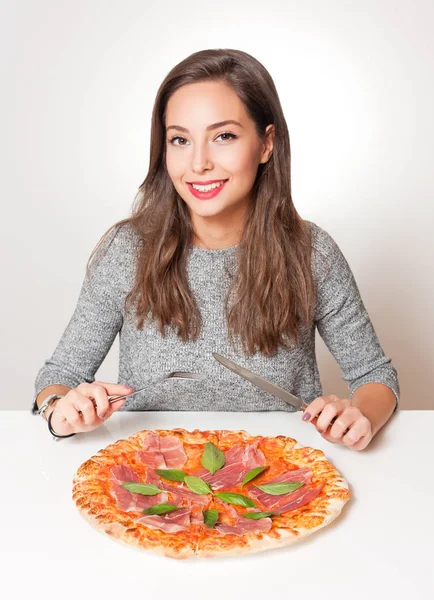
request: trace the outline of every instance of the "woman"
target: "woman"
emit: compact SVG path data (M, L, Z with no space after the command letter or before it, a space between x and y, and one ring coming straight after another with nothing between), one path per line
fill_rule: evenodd
M46 361L36 378L34 412L43 405L52 431L61 437L97 428L117 410L174 410L291 411L291 407L221 367L211 356L214 350L285 388L310 404L303 415L328 441L341 444L362 451L398 406L399 392L396 371L382 351L347 262L331 237L317 225L302 220L293 205L291 193L289 134L272 77L258 61L244 52L233 50L208 50L192 54L170 71L158 91L152 117L150 168L130 217L113 225L92 254L76 309L51 359ZM315 331L316 327L341 367L352 398L323 397L315 355ZM173 380L109 405L109 396L130 393L162 373L175 370L202 372L208 377L202 382ZM119 383L94 382L94 376L118 333L120 337Z

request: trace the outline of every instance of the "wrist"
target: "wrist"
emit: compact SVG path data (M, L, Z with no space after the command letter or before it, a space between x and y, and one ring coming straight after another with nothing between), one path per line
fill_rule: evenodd
M46 397L39 407L35 400L34 407L32 410L33 414L37 414L43 416L46 420L50 413L53 409L53 405L64 396L54 393ZM45 414L47 411L47 415Z
M41 415L51 400L56 396L64 396L72 389L64 385L57 384L53 384L43 388L40 392L35 394L32 402L31 413L34 415Z
M51 413L53 413L55 409L57 403L60 398L56 398L58 399L53 400L47 408L42 412L41 416L47 421Z
M352 405L360 410L360 412L371 422L373 437L379 431L392 415L395 409L396 403L396 397L392 390L387 386L383 384L372 382L363 385L356 389L352 396Z

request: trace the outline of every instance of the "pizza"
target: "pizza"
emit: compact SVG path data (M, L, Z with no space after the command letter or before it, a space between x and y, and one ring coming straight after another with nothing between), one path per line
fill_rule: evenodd
M142 430L127 439L121 439L101 450L78 468L73 480L73 499L80 513L98 530L126 544L172 558L208 557L250 553L292 544L332 522L339 514L350 496L347 482L320 450L300 445L295 439L281 435L273 437L253 436L245 431L219 430L191 431L178 428L170 430Z

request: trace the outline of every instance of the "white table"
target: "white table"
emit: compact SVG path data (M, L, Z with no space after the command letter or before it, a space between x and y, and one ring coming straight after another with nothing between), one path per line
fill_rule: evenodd
M2 462L0 481L2 526L0 548L1 596L5 598L76 598L205 599L293 599L377 599L434 600L434 411L404 411L397 413L366 450L358 452L325 442L312 425L301 422L301 413L207 413L167 412L117 413L99 429L54 443L41 418L22 411L2 411L0 415L0 438ZM254 435L290 435L303 444L320 448L349 482L352 496L337 521L294 546L245 556L221 558L174 560L125 546L94 530L80 515L71 498L72 476L81 463L102 448L141 429L165 428L244 429Z

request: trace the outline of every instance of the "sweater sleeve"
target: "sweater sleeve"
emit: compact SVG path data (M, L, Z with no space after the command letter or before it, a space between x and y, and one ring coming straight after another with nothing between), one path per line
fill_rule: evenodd
M358 387L368 383L381 383L389 387L395 395L397 401L395 411L399 404L399 385L396 370L391 363L391 359L385 355L360 295L355 279L347 261L336 243L329 234L315 225L313 229L313 261L317 284L317 296L315 322L319 333L330 351L341 367L343 379L348 382L351 397Z
M45 361L38 373L35 382L35 399L41 390L50 385L59 384L74 388L83 382L92 382L96 372L105 358L122 326L124 313L123 306L130 283L132 253L134 242L129 226L118 226L107 235L97 251L84 278L76 307L72 316L51 357Z

